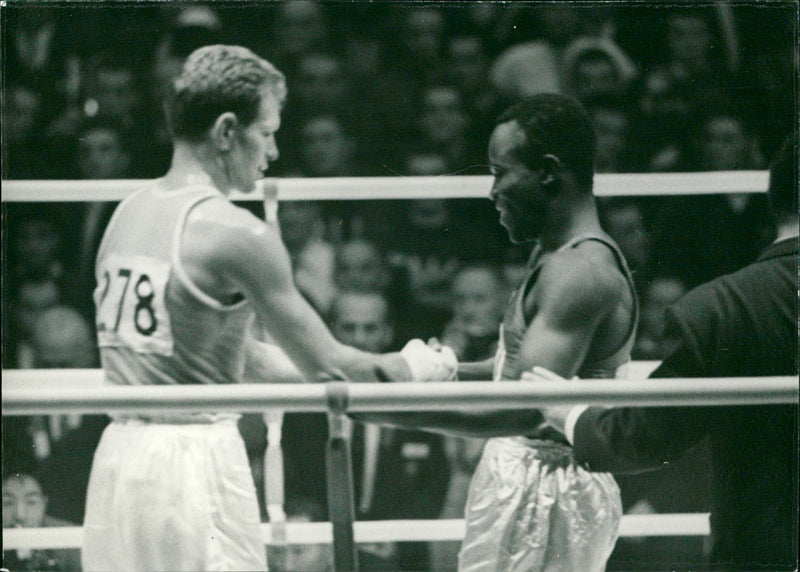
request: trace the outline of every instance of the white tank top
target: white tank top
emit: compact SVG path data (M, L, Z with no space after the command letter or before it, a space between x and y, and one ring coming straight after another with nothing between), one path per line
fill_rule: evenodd
M240 383L244 365L244 339L252 325L254 313L246 300L227 306L205 294L192 282L181 264L180 255L181 236L190 210L203 201L223 195L211 186L194 186L172 191L161 191L154 185L140 190L122 202L115 212L103 237L97 257L95 273L98 286L94 293L98 339L103 366L108 382L121 385L197 384ZM217 420L220 416L204 415L204 419Z

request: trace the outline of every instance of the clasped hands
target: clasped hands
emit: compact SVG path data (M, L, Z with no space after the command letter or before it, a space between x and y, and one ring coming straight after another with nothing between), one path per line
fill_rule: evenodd
M407 364L412 375L411 381L419 382L430 381L452 381L456 379L458 364L458 359L452 349L440 343L433 337L427 345L420 339L414 339L408 342L400 352Z

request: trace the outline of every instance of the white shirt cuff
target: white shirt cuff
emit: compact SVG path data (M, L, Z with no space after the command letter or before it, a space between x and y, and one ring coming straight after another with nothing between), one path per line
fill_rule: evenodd
M571 409L566 417L564 427L564 433L570 444L574 445L574 434L575 426L581 414L589 408L589 405L577 405Z

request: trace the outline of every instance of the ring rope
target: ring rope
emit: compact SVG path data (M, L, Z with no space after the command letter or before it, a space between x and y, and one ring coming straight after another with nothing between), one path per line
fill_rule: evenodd
M416 542L459 541L463 539L465 528L464 519L444 519L440 520L408 520L362 521L354 523L355 542L363 543L386 542ZM646 515L623 515L620 524L620 537L685 536L704 536L710 534L709 513L673 513ZM24 549L62 549L81 548L83 539L83 527L49 527L45 528L16 528L3 530L3 550ZM331 544L333 539L333 526L328 522L309 523L285 523L285 539L281 542L289 545L304 544ZM263 523L261 527L262 538L265 544L279 544L273 533L273 524Z
M452 409L518 409L527 407L581 403L606 406L648 406L729 405L797 403L800 392L796 376L760 377L659 379L642 381L618 380L583 380L570 383L545 381L536 383L452 382L383 384L379 383L333 384L338 392L347 391L347 412L382 411L438 411ZM30 415L68 412L90 414L141 412L261 412L272 407L288 411L328 411L330 386L326 383L295 384L266 384L194 385L69 387L37 389L33 381L40 370L8 370L3 372L6 380L13 380L4 388L2 399L3 415Z
M276 188L279 200L325 200L426 199L487 198L492 184L492 176L399 177L274 178L262 179L259 183L260 190ZM753 193L766 192L770 173L763 171L725 171L686 173L656 173L597 174L594 178L594 194L599 197L624 196L648 197L670 195L684 196L704 194ZM147 179L127 179L123 180L3 180L2 202L121 201L134 191L152 182ZM263 200L264 192L247 193L232 193L230 199L244 201Z

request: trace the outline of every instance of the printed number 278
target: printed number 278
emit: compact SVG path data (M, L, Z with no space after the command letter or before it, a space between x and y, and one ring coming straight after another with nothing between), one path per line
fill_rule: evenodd
M133 309L133 321L137 332L142 335L149 336L155 332L158 324L152 304L154 297L154 291L151 279L147 274L141 274L133 287L136 303ZM118 332L131 280L132 270L125 268L119 268L115 282L125 280L116 303L116 310L113 327L110 328L104 319L109 317L103 311L111 287L112 277L107 269L104 274L104 286L99 302L98 310L104 318L99 322L97 327L100 332L107 331Z

